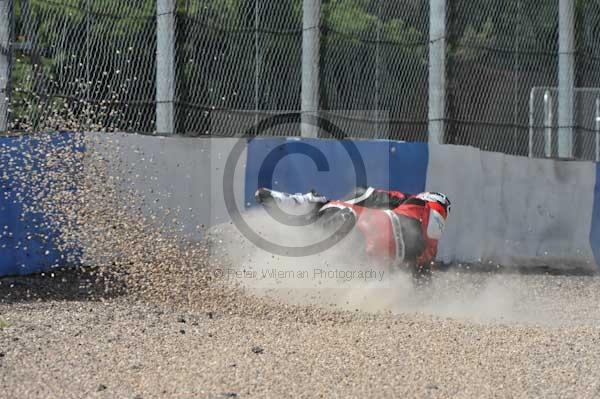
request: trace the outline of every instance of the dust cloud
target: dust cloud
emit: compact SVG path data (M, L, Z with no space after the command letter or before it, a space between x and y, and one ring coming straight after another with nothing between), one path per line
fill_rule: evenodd
M482 322L511 322L544 323L550 318L539 305L539 298L530 295L521 275L514 273L477 273L454 268L444 271L437 271L426 281L416 281L407 270L390 270L389 266L380 264L363 257L352 232L335 246L321 253L300 257L290 257L275 255L256 246L247 239L231 224L215 226L210 232L213 254L220 260L226 257L230 266L222 271L224 278L239 285L254 295L265 296L293 304L316 305L335 309L352 310L379 313L422 313L443 317L465 319ZM244 215L244 220L266 239L281 245L297 246L313 244L325 235L314 225L301 228L286 226L276 221L263 209L253 209Z

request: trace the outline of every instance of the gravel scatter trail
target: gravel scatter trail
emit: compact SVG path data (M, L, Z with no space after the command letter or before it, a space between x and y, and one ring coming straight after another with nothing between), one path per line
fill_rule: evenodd
M600 397L600 324L596 321L599 281L595 278L552 276L507 276L530 288L527 292L554 313L551 319L542 321L506 320L486 321L471 319L469 315L452 318L421 312L394 313L335 310L311 305L294 305L239 294L233 307L221 297L210 297L200 306L181 305L181 301L159 303L125 294L98 299L88 291L82 292L80 285L85 278L72 271L55 276L3 279L0 285L0 392L6 398L93 397L154 398L301 397L537 397ZM464 281L492 278L481 274L462 274Z

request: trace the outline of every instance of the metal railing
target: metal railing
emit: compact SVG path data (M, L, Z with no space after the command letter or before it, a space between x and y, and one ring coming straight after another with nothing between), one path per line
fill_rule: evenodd
M559 158L566 150L559 148L568 144L559 140L560 123L558 118L559 94L559 87L533 87L530 92L529 115L529 157ZM600 88L578 88L573 89L574 105L574 120L572 127L574 134L574 140L573 145L576 153L580 154L580 158L591 160L600 161Z

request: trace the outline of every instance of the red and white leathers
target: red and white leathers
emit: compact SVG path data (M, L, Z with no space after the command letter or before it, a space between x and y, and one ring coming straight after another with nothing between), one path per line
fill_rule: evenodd
M368 255L385 262L410 262L422 267L429 265L436 258L438 242L442 235L447 217L450 203L443 194L435 193L421 193L414 196L397 191L376 190L369 188L363 193L349 200L339 201L331 201L321 208L320 212L328 208L351 209L356 216L356 228L360 231L365 243L365 249Z
M445 226L446 220L448 216L448 205L442 205L440 202L427 199L427 195L420 194L410 198L393 210L394 213L411 218L420 222L422 236L425 242L425 247L420 255L417 256L416 261L417 265L422 266L430 264L435 258L437 254L438 241L441 239Z
M409 263L421 267L428 266L436 256L438 242L442 235L450 206L450 202L444 194L428 192L412 195L396 191L378 190L370 187L366 189L360 188L347 198L342 200L329 200L313 193L303 194L291 194L281 193L266 189L259 189L255 195L260 203L267 204L266 199L272 199L281 204L288 203L304 207L313 204L318 219L327 219L327 215L336 214L338 210L350 210L355 220L354 226L360 233L366 254L382 263L391 264Z

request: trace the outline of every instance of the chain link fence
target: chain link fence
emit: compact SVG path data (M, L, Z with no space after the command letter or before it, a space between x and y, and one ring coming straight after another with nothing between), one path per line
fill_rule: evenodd
M241 134L246 126L251 126L256 118L261 118L273 112L300 111L302 28L302 0L288 0L276 1L262 0L223 2L210 0L196 1L189 0L178 3L177 14L177 89L176 93L177 115L177 132L187 135L207 135L229 136ZM274 133L289 135L299 135L297 127L291 126Z
M452 1L449 16L449 43L450 49L448 72L449 77L447 110L448 122L446 142L451 143L472 145L488 150L520 155L557 157L558 103L558 37L559 1L519 1L488 1L486 8L476 1ZM593 87L600 88L599 73L600 1L577 1L575 12L575 90L573 128L573 156L580 159L596 159L595 91Z
M10 127L14 130L28 130L69 121L73 128L153 133L156 128L156 81L164 77L156 76L157 27L156 0L0 0L11 4L10 79L6 92L10 97ZM556 97L559 57L559 0L454 0L446 2L446 57L444 139L446 143L476 146L483 149L517 155L556 156L557 108L549 120L544 114L544 88ZM175 4L175 129L178 134L193 136L232 136L266 115L301 110L303 15L303 0L177 0ZM386 138L410 141L428 141L430 0L322 0L320 25L320 73L319 106L321 113L353 138ZM596 159L596 88L600 87L600 0L576 0L575 5L575 86L587 89L575 93L573 156L582 159ZM298 125L275 128L265 134L299 135ZM559 107L557 98L551 99L554 108Z
M321 72L322 78L321 109L333 110L334 122L355 137L366 137L389 138L411 141L427 141L428 79L428 62L429 2L424 0L401 2L380 0L368 2L334 1L324 4L322 12L322 25Z
M534 86L557 86L558 46L558 1L512 0L475 1L471 0L456 0L450 2L448 30L449 44L447 107L448 124L446 142L458 144L474 145L482 149L526 156L528 148L528 109L530 88Z
M575 34L576 47L575 64L575 80L576 88L574 120L575 128L575 155L580 158L600 161L600 125L599 121L600 115L600 110L598 106L600 102L600 1L578 2L578 9Z
M70 127L85 130L113 130L150 132L154 127L155 70L156 36L154 3L150 1L46 0L12 0L14 17L10 95L10 123L13 130L36 130L41 128Z

